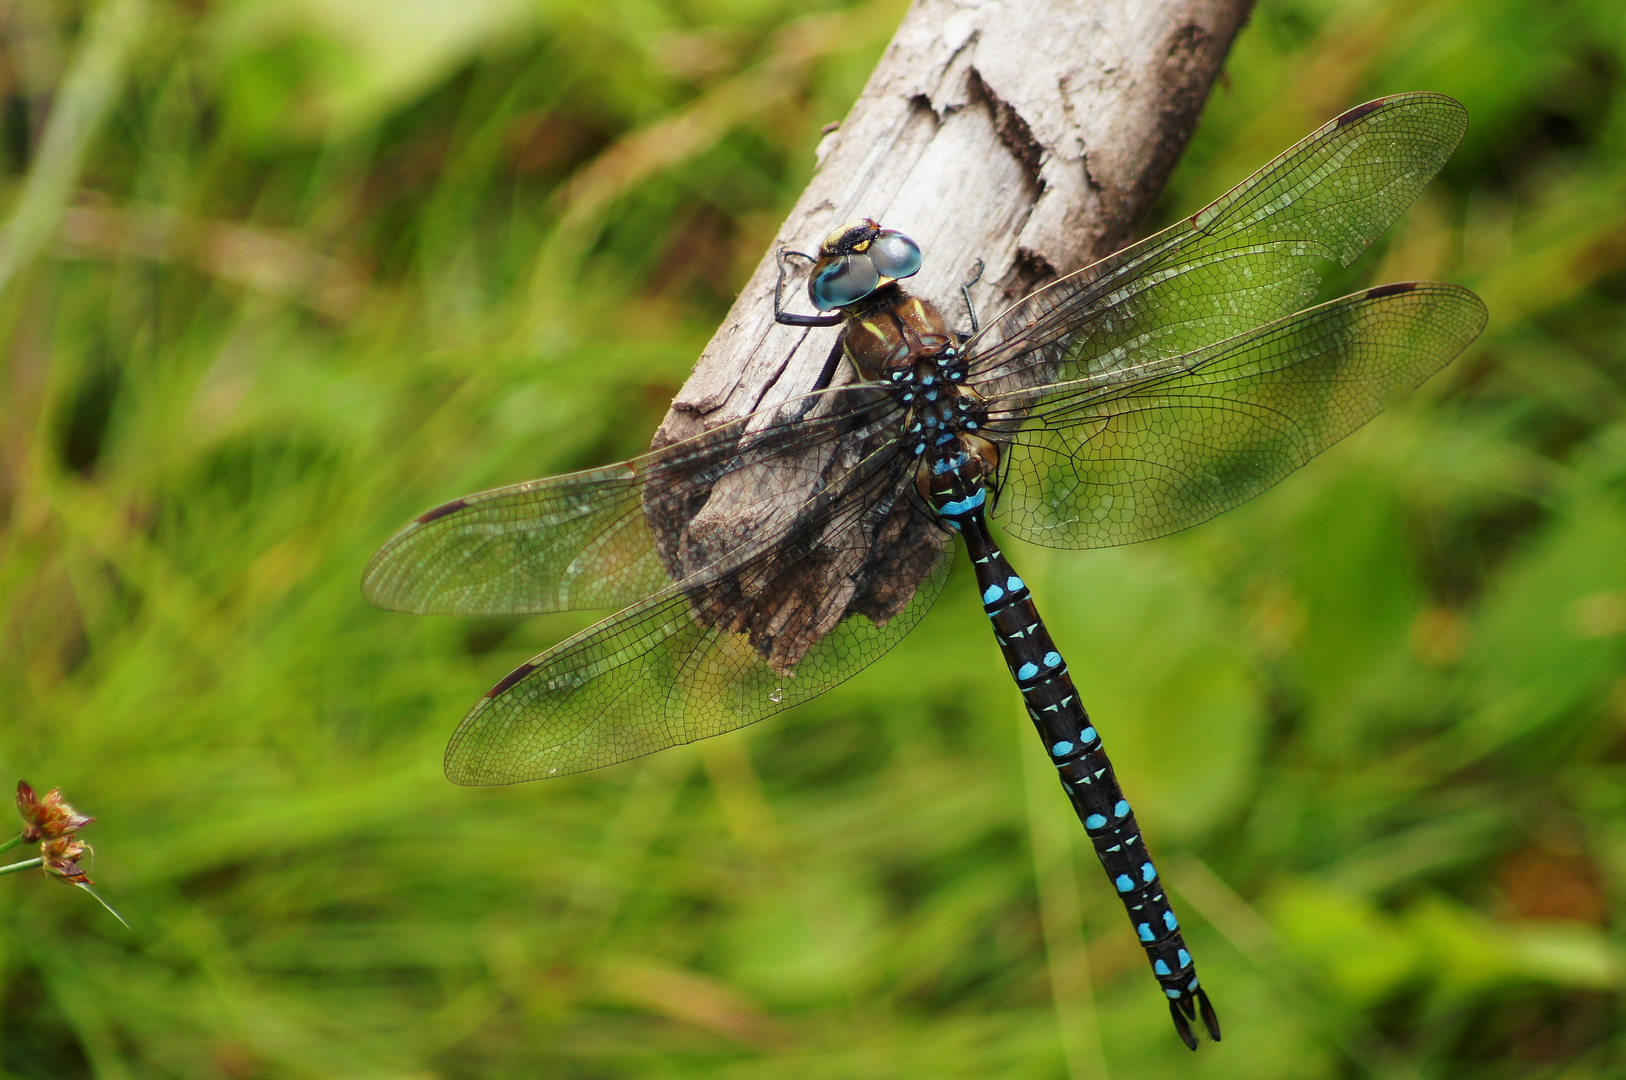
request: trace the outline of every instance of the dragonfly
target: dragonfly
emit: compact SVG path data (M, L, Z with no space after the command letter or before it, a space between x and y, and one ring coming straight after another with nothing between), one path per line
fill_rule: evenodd
M1465 109L1445 95L1411 92L1370 101L1334 118L1194 215L1028 295L966 336L954 331L936 306L902 287L923 259L917 242L868 218L836 228L812 255L806 290L817 315L786 312L775 289L775 318L792 326L840 326L830 361L808 392L625 462L458 498L424 513L387 540L364 571L363 594L381 608L418 613L488 615L620 609L503 676L463 718L445 752L446 775L460 785L506 784L578 773L740 728L803 702L859 672L907 634L941 593L960 537L969 554L983 605L1019 693L1160 985L1180 1039L1197 1049L1196 1022L1217 1042L1222 1031L1137 822L1059 650L989 526L1040 545L1085 549L1148 540L1193 526L1260 493L1380 412L1392 391L1421 384L1482 331L1487 311L1474 293L1453 284L1401 281L1316 303L1327 283L1392 223L1434 177L1467 129Z

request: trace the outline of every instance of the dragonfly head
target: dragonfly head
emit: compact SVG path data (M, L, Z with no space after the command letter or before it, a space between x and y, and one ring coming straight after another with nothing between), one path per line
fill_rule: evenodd
M895 230L884 229L873 219L861 218L842 225L828 235L820 246L819 255L811 272L808 287L811 301L818 310L826 311L854 304L883 287L918 272L921 262L921 249L911 238Z

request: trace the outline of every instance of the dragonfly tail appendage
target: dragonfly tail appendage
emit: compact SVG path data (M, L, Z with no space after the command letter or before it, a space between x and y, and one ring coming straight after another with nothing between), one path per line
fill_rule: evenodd
M1190 1024L1200 1017L1211 1040L1215 1042L1221 1041L1221 1033L1217 1017L1205 991L1199 988L1193 995L1176 1000L1171 998L1169 1005L1175 1028L1183 1042L1194 1052L1200 1043Z

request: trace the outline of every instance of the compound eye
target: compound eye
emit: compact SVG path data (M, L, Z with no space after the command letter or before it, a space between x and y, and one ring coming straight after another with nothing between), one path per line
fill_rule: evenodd
M879 286L880 276L875 265L867 255L838 257L817 268L808 285L809 295L814 306L822 311L847 306L867 296Z
M867 254L882 277L897 279L907 278L918 272L922 260L921 249L911 238L895 230L882 230L869 247Z

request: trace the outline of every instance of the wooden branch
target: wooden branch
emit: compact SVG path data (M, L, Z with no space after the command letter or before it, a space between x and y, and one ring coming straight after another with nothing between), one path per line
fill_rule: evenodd
M925 265L907 288L958 313L958 290L979 257L988 267L972 295L980 313L993 314L1054 277L1100 258L1126 243L1161 189L1195 126L1202 105L1253 0L1069 0L968 6L954 0L916 0L847 119L818 147L818 170L676 398L653 443L662 446L811 390L838 330L783 327L773 323L774 254L782 245L812 252L830 229L857 216L872 217L915 238L924 249ZM809 312L804 289L786 290L797 311Z

